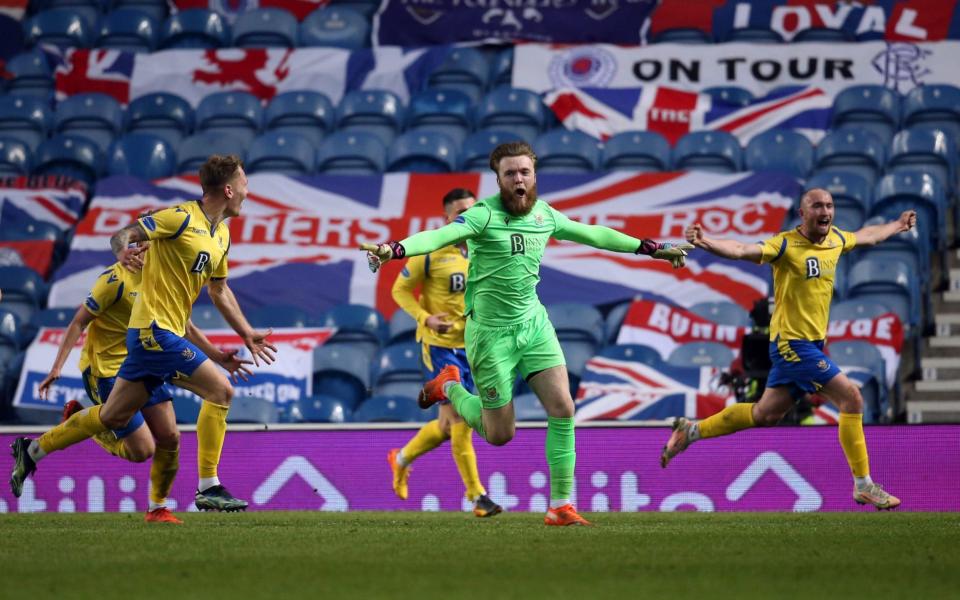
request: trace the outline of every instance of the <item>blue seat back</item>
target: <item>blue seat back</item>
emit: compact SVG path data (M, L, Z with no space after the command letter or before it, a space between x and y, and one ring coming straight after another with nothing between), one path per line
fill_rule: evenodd
M352 412L349 406L337 398L321 394L302 398L291 403L288 408L289 420L295 423L344 423L352 421Z
M177 156L172 146L159 136L146 133L131 133L118 138L111 147L108 153L107 164L107 172L111 175L131 175L146 179L157 179L171 176L175 174L177 165Z
M54 127L57 132L85 136L97 143L100 149L106 151L115 136L123 129L123 109L117 100L110 96L99 93L86 93L71 96L58 104L54 117Z
M251 93L242 91L226 91L210 94L202 99L196 109L196 126L198 131L215 131L231 133L242 139L252 140L261 127L263 119L263 110L260 100Z
M730 173L740 171L743 163L742 150L736 137L725 131L696 131L683 135L674 146L672 163L675 169L685 169L706 170L715 172Z
M600 150L598 140L582 132L557 129L543 134L533 143L538 157L536 170L540 173L588 173L597 169L600 163Z
M841 210L845 209L854 211L861 222L866 217L873 198L872 190L866 179L856 173L834 172L814 174L807 182L805 190L819 188L827 190L833 198L836 209Z
M834 127L853 124L870 131L884 143L888 143L895 131L899 128L901 112L901 97L897 92L879 84L852 85L839 93L834 99L832 110L832 123Z
M160 26L149 14L141 10L133 8L120 8L109 13L102 20L96 44L98 48L109 48L137 52L151 52L156 49L159 42Z
M267 424L279 422L277 405L272 401L254 396L237 395L232 399L227 418L228 423L260 423Z
M418 342L406 342L388 346L381 351L376 361L373 379L376 385L396 380L415 381L419 382L422 380L421 347Z
M668 358L667 362L672 365L682 367L693 367L710 366L726 370L734 359L733 351L725 345L714 342L694 342L684 344L675 348Z
M661 365L665 362L657 350L648 346L639 344L619 344L605 347L600 351L599 356L617 360L637 362L656 367Z
M698 28L676 27L660 31L653 36L652 42L657 44L664 43L672 43L692 45L713 44L713 34Z
M821 27L809 27L796 32L791 41L793 43L820 43L824 42L831 43L846 43L855 41L852 35L842 29L837 29Z
M745 152L745 166L747 170L756 171L775 171L782 172L800 179L806 178L813 165L814 148L808 139L802 134L789 130L769 130L753 137L747 145Z
M600 346L604 339L604 320L600 312L594 307L586 304L576 303L558 303L547 306L548 316L560 340L587 341Z
M426 420L429 412L421 411L415 401L409 398L398 396L374 396L361 403L354 413L354 421L367 423L382 422L416 422Z
M527 393L518 395L513 398L514 412L517 421L547 421L548 416L539 399L534 393Z
M489 170L489 157L494 148L504 143L521 140L518 136L510 131L493 129L477 131L471 134L465 139L462 148L461 171L479 171L484 172Z
M394 313L389 322L389 344L394 344L403 342L414 341L417 327L417 321L403 310L398 309Z
M0 344L14 348L19 348L21 344L21 329L22 327L21 318L18 313L1 304L0 306Z
M333 47L349 49L359 49L369 46L370 36L370 22L360 13L352 9L336 6L319 8L313 12L302 21L299 28L299 45L306 47L318 46L323 47Z
M85 137L59 134L41 143L37 151L35 170L35 174L51 174L68 176L83 181L89 185L93 183L102 171L103 161L103 154L96 144Z
M30 172L33 162L33 155L29 146L24 142L18 138L0 135L0 172L4 176L26 175Z
M306 174L313 172L316 160L314 148L309 139L297 133L289 132L270 131L256 138L251 148L246 161L249 173L264 172L271 172L291 175Z
M833 305L830 309L830 320L846 320L871 319L887 313L890 309L882 304L875 302L852 299L839 302Z
M370 339L382 344L387 339L387 328L385 319L377 309L365 305L355 304L342 304L332 307L323 317L323 326L337 328L336 338L344 339L348 337L359 339Z
M605 318L605 341L609 344L615 343L618 334L623 321L631 305L630 301L617 304L610 309Z
M409 131L396 139L388 149L387 171L406 171L432 173L447 173L456 171L459 164L456 143L448 136L444 134L430 131Z
M777 32L767 28L759 27L746 27L744 28L732 28L729 32L724 41L729 42L747 42L755 44L780 44L784 42L783 37Z
M701 302L693 305L688 309L693 313L710 320L718 324L739 327L747 327L751 326L751 321L749 313L739 305L731 302L719 301L712 302Z
M362 131L338 131L325 138L317 151L317 171L321 173L347 175L365 175L382 173L386 167L387 148L377 135Z
M417 94L412 98L406 114L407 130L428 131L434 131L448 135L459 145L463 142L470 129L472 121L471 113L472 105L470 98L461 91L453 89L434 89L425 90Z
M827 348L830 356L840 366L862 367L868 370L881 382L886 382L885 361L878 348L869 342L859 341L840 341L830 343Z
M897 219L904 210L918 210L919 217L917 227L925 237L932 239L931 247L943 249L947 241L948 202L943 186L933 175L917 170L904 170L886 175L877 183L873 204L870 208L870 216L880 216L889 219Z
M260 8L241 12L232 26L233 46L244 48L284 47L289 48L296 47L298 40L298 21L289 11L279 8Z
M911 274L907 265L898 261L890 261L860 260L850 270L847 289L850 298L869 298L887 305L892 311L897 313L903 323L909 327L915 327L921 322L918 281L915 275Z
M49 44L63 48L87 48L93 43L94 24L90 23L77 12L69 8L55 8L43 11L25 20L23 24L26 45L30 47L40 44Z
M819 143L815 152L815 166L818 171L841 171L855 173L862 177L872 186L881 172L886 153L880 139L870 132L859 128L846 128L828 133Z
M0 97L0 135L16 138L22 141L35 152L41 142L46 139L48 130L52 127L53 117L48 104L38 98L6 95Z
M19 53L9 59L6 65L6 69L13 77L14 81L32 79L39 80L52 81L53 73L48 60L42 49L34 49Z
M295 90L279 94L273 98L267 106L264 116L265 129L273 131L295 132L307 137L316 147L328 133L334 129L335 110L328 97L319 92L308 90Z
M250 310L248 320L253 327L260 328L270 328L283 327L300 328L308 326L311 319L307 311L299 307L285 304L270 304Z
M533 141L544 127L547 121L546 110L539 95L529 90L509 87L500 87L485 95L476 107L476 129L488 128L493 129L500 129L511 132L528 142Z
M328 343L315 348L313 352L313 393L331 395L339 398L352 408L362 401L371 385L369 358L363 350L348 344L332 344Z
M164 0L112 0L111 4L114 10L121 8L133 8L145 12L160 25L164 22L169 13L168 6Z
M191 319L196 326L202 330L213 329L225 329L230 327L228 322L214 306L207 304L199 304L194 306L193 310L191 314Z
M512 77L513 59L514 53L512 45L501 48L497 51L491 64L490 79L490 87L507 86L511 85Z
M638 172L655 172L669 170L671 165L671 152L669 143L663 136L655 132L643 131L629 131L618 133L610 138L605 142L602 152L601 164L602 168L612 170L623 169Z
M481 51L468 47L458 47L453 49L441 64L431 72L428 78L428 85L437 89L455 90L466 95L471 103L477 102L487 87L490 75L491 66Z
M159 92L145 95L132 100L125 111L127 131L134 132L150 133L161 137L176 148L182 140L194 128L194 110L186 100L178 95Z
M960 139L960 90L957 86L946 84L926 84L912 89L903 100L903 126L910 127L917 125L923 125L935 127L944 130L952 140Z
M178 150L178 164L177 169L178 173L184 173L195 174L211 154L219 154L224 155L237 154L242 160L245 156L243 142L238 138L230 134L224 134L212 131L196 133L183 140Z
M197 8L182 11L170 15L162 25L160 47L167 48L213 49L228 46L230 42L230 32L228 23L217 13L210 10Z
M384 144L389 144L402 128L404 117L404 107L398 96L392 92L381 90L355 90L346 94L337 107L337 128L341 130L360 130L372 133L380 137Z
M918 126L911 129L903 130L894 135L887 161L887 172L921 169L929 172L938 178L940 184L949 189L954 188L957 159L957 147L955 142L943 131L923 126Z

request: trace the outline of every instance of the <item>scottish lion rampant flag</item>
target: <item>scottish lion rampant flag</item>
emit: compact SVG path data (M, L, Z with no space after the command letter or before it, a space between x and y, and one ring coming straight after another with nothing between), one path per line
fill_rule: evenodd
M499 190L493 174L463 173L442 175L393 173L382 176L288 176L258 173L249 177L249 191L241 216L230 220L229 281L245 310L267 305L293 305L316 314L336 304L357 303L376 306L388 317L396 309L389 292L403 262L391 261L375 275L369 272L364 254L356 249L359 243L405 238L413 233L443 225L441 197L452 188L464 187L485 198ZM688 223L700 222L710 234L752 242L778 232L800 187L794 179L779 174L683 172L640 174L617 172L576 175L543 175L537 179L540 197L575 220L613 227L634 236L679 241ZM594 305L630 299L639 294L687 306L705 300L728 300L749 308L755 299L768 293L763 266L726 261L701 252L691 253L687 269L673 270L669 263L631 254L618 254L568 242L552 241L542 263L539 293L544 303L581 302ZM109 250L109 237L147 208L160 208L200 197L197 176L180 176L151 183L130 177L113 177L100 180L89 210L76 229L68 259L57 272L49 306L76 306L81 302L97 274L115 261Z
M816 142L824 135L829 123L832 99L819 88L794 86L780 88L744 107L716 101L706 94L660 86L650 86L641 88L565 88L552 91L544 95L544 102L568 129L581 131L602 140L625 131L653 131L661 134L673 144L684 134L700 130L719 130L733 133L744 145L757 134L773 129L794 129Z

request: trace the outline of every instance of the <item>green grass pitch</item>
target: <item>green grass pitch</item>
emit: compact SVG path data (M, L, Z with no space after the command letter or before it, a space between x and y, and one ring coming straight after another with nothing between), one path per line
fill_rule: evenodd
M218 598L486 598L493 599L574 598L710 598L960 598L960 514L875 513L867 514L593 514L596 528L544 528L541 515L516 513L482 520L467 514L437 513L281 513L183 514L184 526L146 525L141 514L0 514L0 598Z

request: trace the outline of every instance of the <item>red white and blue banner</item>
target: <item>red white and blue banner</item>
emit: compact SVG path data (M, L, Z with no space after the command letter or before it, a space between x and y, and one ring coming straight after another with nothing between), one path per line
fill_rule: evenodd
M658 86L649 86L640 88L565 88L546 93L544 101L567 129L582 131L603 141L625 131L651 131L662 134L672 144L688 132L702 130L726 131L736 136L744 146L756 135L772 129L793 129L805 135L816 144L829 129L832 98L818 88L788 87L780 88L744 107L717 101L706 94Z
M79 49L67 51L55 73L57 98L61 99L77 93L101 92L112 96L122 103L150 93L163 92L178 94L195 106L208 94L223 91L246 91L265 101L284 91L308 89L324 93L335 105L349 90L376 89L394 92L405 102L424 85L427 76L450 52L450 46L427 48L404 48L394 47L351 51L337 48L183 50L179 49L150 53L136 53L117 50Z
M313 350L332 336L335 330L327 328L275 329L270 339L278 348L278 360L271 364L262 364L258 367L251 367L253 374L248 381L239 381L233 385L238 396L253 396L281 404L310 396L312 392ZM85 339L85 333L79 339L58 380L52 386L46 400L39 399L38 388L54 362L66 329L57 328L42 328L28 349L13 402L14 406L60 411L67 401L77 400L88 406L90 402L87 398L81 373L78 367L79 353ZM238 356L250 360L250 355L242 341L231 329L204 331L215 347L240 350ZM175 396L195 398L193 394L181 388L170 386Z
M313 11L329 4L329 0L175 0L171 3L176 10L205 9L219 13L231 24L245 11L268 8L283 9L288 11L301 21Z
M569 88L636 88L644 86L662 86L693 91L715 86L741 86L760 98L780 86L816 86L832 97L847 86L863 84L883 85L905 94L915 87L928 83L960 84L960 69L956 68L956 57L960 52L960 41L942 41L922 43L897 42L770 44L732 43L707 46L666 43L632 47L603 44L569 46L540 44L523 44L515 47L512 77L512 85L540 92Z
M77 224L85 202L87 190L86 185L67 177L57 176L34 176L32 177L13 177L0 179L0 227L10 230L23 228L33 221L47 222L66 232Z
M960 38L960 17L955 0L873 0L869 2L843 2L815 0L769 0L746 2L735 0L710 0L695 2L688 0L661 0L652 16L649 36L653 37L665 30L677 28L697 28L719 40L727 39L733 30L748 28L772 29L789 42L799 31L810 28L823 28L843 31L853 39L885 39L891 41L929 41Z
M650 0L566 0L559 2L465 2L458 0L384 0L374 18L372 40L374 44L412 46L461 42L512 42L529 41L563 43L588 43L601 41L617 44L639 44L648 18L656 3Z
M466 187L484 198L499 191L493 174L466 173L443 175L396 173L379 176L286 176L260 173L249 177L249 194L240 217L231 219L230 284L245 309L274 304L295 305L315 314L336 304L357 303L375 306L389 317L396 308L389 291L403 264L393 260L374 276L357 244L403 238L413 233L444 224L439 201L451 188ZM543 175L538 178L539 196L574 220L613 227L634 236L680 241L688 224L699 221L709 234L753 242L778 232L800 187L794 179L780 174L683 172L640 174L617 172L576 175ZM539 293L545 303L570 301L597 304L626 300L640 294L689 306L700 301L733 301L748 309L757 298L767 294L765 267L745 262L729 262L701 252L691 256L687 269L674 270L667 262L629 254L619 254L572 243L553 241L543 260ZM57 272L48 305L76 307L85 296L97 274L114 262L108 238L147 208L160 208L201 196L196 176L181 176L150 183L131 177L113 177L100 180L89 210L76 229L68 259Z

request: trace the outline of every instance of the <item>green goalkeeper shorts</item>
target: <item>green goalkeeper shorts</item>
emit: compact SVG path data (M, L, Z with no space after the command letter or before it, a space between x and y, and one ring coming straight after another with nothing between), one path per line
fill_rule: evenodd
M480 324L471 318L467 319L465 333L466 350L473 375L477 393L481 397L483 409L495 409L506 405L511 401L516 371L525 379L530 375L551 368L565 365L563 354L555 331L547 316L547 310L542 305L535 316L519 324L499 327Z

